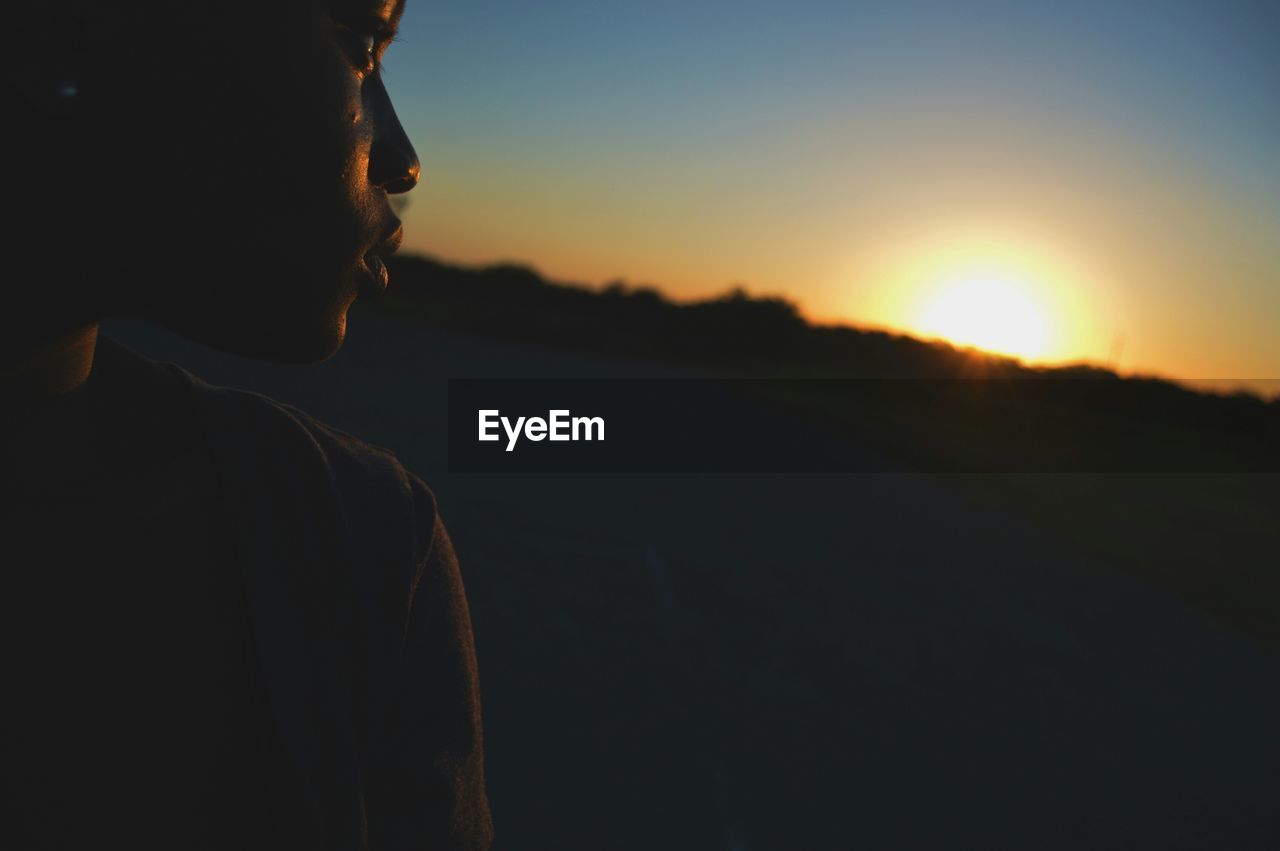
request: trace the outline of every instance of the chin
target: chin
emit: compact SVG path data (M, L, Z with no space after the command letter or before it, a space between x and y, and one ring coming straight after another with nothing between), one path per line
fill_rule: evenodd
M332 327L295 336L279 337L264 345L254 347L252 351L241 351L236 353L252 358L290 365L304 365L320 363L335 355L340 349L345 339L345 316Z
M250 345L243 345L250 341L242 341L242 348L237 354L283 364L302 365L318 363L326 360L338 352L345 341L349 302L341 309L314 322L299 323L296 316L293 322L283 322L272 329L267 329Z
M321 326L300 327L296 325L265 330L261 333L246 332L243 328L230 332L225 329L212 329L206 326L195 327L163 321L150 317L148 319L186 338L225 353L257 360L290 365L305 365L318 363L328 359L339 351L345 339L346 313Z
M318 363L327 360L340 350L345 340L347 315L344 311L325 333L314 338L309 348L299 346L297 350L298 358L290 362L301 364Z
M322 362L337 353L345 341L348 312L360 292L360 279L355 268L336 269L328 263L299 264L294 257L271 263L272 258L257 258L257 264L239 263L190 270L185 287L157 286L151 289L152 297L136 305L127 313L148 320L206 346L235 355L278 363L301 365ZM245 268L257 270L254 276L245 275Z
M353 294L335 303L313 305L310 311L299 309L307 304L281 305L279 310L264 310L261 305L248 316L240 311L228 311L218 315L211 311L141 312L134 314L191 340L220 351L244 357L284 364L303 365L321 362L337 354L346 338L347 312L355 298Z

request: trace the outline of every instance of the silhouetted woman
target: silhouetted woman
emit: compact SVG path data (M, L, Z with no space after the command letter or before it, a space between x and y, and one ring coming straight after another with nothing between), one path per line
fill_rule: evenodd
M309 363L331 356L342 344L347 310L361 289L375 295L388 283L381 256L396 250L401 232L387 197L413 188L420 168L379 77L379 63L403 10L388 0L14 2L6 0L3 39L4 294L2 344L5 520L2 618L5 694L1 733L5 804L0 848L484 848L492 836L483 780L479 702L470 624L457 564L431 492L392 455L254 393L213 387L175 366L152 362L97 334L99 320L115 315L140 316L223 351L281 362Z

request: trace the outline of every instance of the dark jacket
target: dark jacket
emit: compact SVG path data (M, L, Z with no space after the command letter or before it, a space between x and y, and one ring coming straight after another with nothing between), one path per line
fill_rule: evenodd
M99 341L99 355L156 380L177 380L186 387L217 463L239 554L269 710L298 782L299 819L317 829L325 848L343 851L409 849L481 849L490 846L492 830L484 784L479 692L470 618L457 560L430 489L389 451L328 426L295 408L249 391L213 386L176 365L152 361L105 338Z

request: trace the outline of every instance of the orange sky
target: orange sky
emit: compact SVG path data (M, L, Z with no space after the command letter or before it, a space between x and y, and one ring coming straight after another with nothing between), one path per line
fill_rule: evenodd
M660 3L628 22L603 12L585 22L554 3L536 14L509 8L511 33L474 20L464 6L408 7L403 63L390 56L388 84L423 160L424 177L407 212L407 248L462 262L515 261L531 264L552 279L596 285L616 279L657 286L678 299L708 296L740 283L753 293L787 295L811 318L949 336L1051 363L1084 360L1184 379L1265 380L1280 374L1280 98L1280 67L1256 31L1269 21L1227 20L1206 3L1171 0L1182 18L1090 3L1068 15L1050 4L1000 7L998 18L931 22L915 13L886 11L870 23L829 2L730 24L704 9L671 30L661 23L678 10ZM572 27L589 27L594 41L575 39Z

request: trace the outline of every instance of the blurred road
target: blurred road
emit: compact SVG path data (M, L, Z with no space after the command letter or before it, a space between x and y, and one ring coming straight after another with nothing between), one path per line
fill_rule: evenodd
M665 369L599 362L443 334L403 321L358 314L340 355L315 368L278 367L222 356L137 323L110 322L106 333L146 354L180 363L210 381L256 389L395 451L435 489L459 554L471 599L483 683L491 795L500 849L923 849L1274 849L1280 843L1280 658L1201 617L1157 589L1082 561L1046 531L967 498L946 480L911 476L449 476L445 470L447 377L654 377Z

